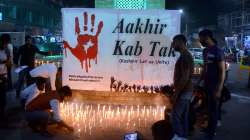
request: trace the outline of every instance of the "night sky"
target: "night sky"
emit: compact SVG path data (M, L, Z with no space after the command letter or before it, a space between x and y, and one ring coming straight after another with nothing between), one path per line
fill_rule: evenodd
M236 11L241 10L242 6L242 0L166 0L166 8L169 9L183 9L185 13L184 12L184 17L187 17L187 21L189 26L198 27L208 25L216 25L217 23L217 16L220 14ZM245 2L245 8L250 7L250 0L244 0Z
M184 10L183 19L185 23L187 23L190 28L197 28L202 26L211 25L216 25L217 23L217 17L219 13L232 10L232 5L235 3L239 2L239 0L166 0L166 9L182 9ZM80 7L78 6L86 7L90 7L94 5L94 0L63 0L65 5L72 7Z
M213 25L217 23L217 15L219 11L218 9L219 7L219 3L215 0L166 0L166 8L169 9L183 9L184 11L184 15L183 15L189 26L198 27L206 25Z

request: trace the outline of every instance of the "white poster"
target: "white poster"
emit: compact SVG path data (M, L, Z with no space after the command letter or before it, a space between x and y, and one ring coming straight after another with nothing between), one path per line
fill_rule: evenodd
M162 85L171 84L173 81L174 66L177 58L174 57L173 48L169 47L171 46L172 39L175 35L180 33L180 14L178 10L121 10L107 9L65 8L62 9L63 21L64 56L63 59L63 85L69 85L71 88L79 90L114 91L119 86L120 91L131 91L136 88L146 88L151 89Z

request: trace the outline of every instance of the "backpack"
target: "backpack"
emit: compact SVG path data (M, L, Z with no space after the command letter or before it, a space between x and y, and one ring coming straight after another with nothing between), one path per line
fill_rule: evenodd
M221 100L222 102L226 102L230 100L231 98L231 94L227 87L225 86L224 85L222 91L221 96Z

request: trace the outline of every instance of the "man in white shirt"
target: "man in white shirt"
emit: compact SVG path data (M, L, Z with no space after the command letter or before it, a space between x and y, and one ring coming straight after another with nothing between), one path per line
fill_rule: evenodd
M41 77L37 77L35 80L35 83L29 86L22 91L21 92L21 103L23 107L27 107L25 106L40 94L42 94L44 91L46 80L46 79Z
M48 63L50 64L44 64L35 68L34 69L30 71L30 76L33 77L39 77L48 78L50 82L50 84L49 84L52 91L55 91L56 89L56 82L55 84L56 79L56 75L58 70L57 69L56 65L52 63Z
M9 58L6 64L7 68L7 75L8 79L7 84L8 82L8 88L10 88L11 90L12 86L12 81L11 70L13 59L13 45L11 43L11 36L9 34L5 34L5 33L1 35L1 39L3 46L8 52L8 56Z
M73 128L66 124L62 119L60 114L60 110L59 106L60 102L63 102L67 97L71 97L72 96L72 92L69 86L64 86L61 88L56 92L57 91L52 91L48 94L47 95L43 94L41 94L29 103L27 104L26 109L26 118L28 122L30 127L35 131L41 132L40 133L44 136L50 137L54 136L52 134L48 132L47 127L49 119L53 118L52 119L58 126L59 127L64 127L70 131L73 131ZM52 110L53 115L51 117L51 115L48 111L48 110Z
M0 125L4 124L5 123L4 119L5 121L5 115L6 99L6 89L5 87L7 81L8 83L7 76L7 65L6 67L8 60L9 62L9 54L8 49L6 49L3 43L3 39L2 37L4 36L1 36L0 39Z

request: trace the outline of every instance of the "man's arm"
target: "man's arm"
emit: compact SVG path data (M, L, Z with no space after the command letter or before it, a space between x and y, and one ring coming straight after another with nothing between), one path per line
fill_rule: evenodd
M221 92L223 88L225 76L225 61L223 60L224 61L219 61L218 64L219 72L219 76L218 80L219 78L218 84L215 91L216 98L220 98L221 96Z
M58 71L57 67L53 64L53 67L49 69L49 75L51 88L52 90L56 90L56 79L57 71Z
M50 101L50 105L53 112L53 118L57 123L59 126L60 127L64 127L68 129L69 131L73 131L74 130L73 127L70 126L65 123L61 118L59 110L59 101L55 99L54 99Z
M216 85L215 94L214 93L215 97L215 98L220 99L221 95L221 92L223 88L225 77L225 72L226 74L225 69L226 69L225 66L226 66L225 63L224 54L223 50L218 48L216 56L216 59L218 67L218 84Z

